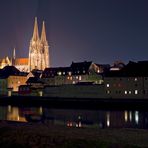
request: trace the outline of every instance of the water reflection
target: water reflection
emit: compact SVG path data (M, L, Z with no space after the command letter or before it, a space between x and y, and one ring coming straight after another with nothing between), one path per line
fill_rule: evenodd
M107 127L111 126L110 125L110 112L107 112L106 115L107 120L106 118L107 121Z
M28 122L32 121L37 122L42 122L48 124L54 124L72 127L103 128L148 128L148 111L132 111L128 110L122 111L117 111L93 110L89 110L61 109L55 109L39 107L23 108L16 107L9 105L7 106L0 106L0 120L18 121L21 122Z

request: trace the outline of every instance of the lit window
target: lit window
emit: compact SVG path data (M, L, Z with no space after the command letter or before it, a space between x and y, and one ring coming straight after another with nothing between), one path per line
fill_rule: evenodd
M133 79L136 81L137 81L137 78Z
M59 72L58 71L58 75L61 75L63 73Z
M131 94L131 91L129 91L129 94Z
M109 84L105 85L108 87L109 87Z
M65 75L65 72L63 72L63 75Z
M108 89L106 93L109 94L110 94L110 91Z
M100 70L98 68L97 73L100 73Z
M67 74L71 76L72 73L71 72L67 72L69 73Z
M79 81L83 80L82 79L81 75L80 77L79 75Z
M74 84L75 84L75 81L71 82Z
M76 76L76 79L78 79L78 76Z
M127 94L127 91L125 89L125 94Z
M138 90L135 90L135 94L138 94Z
M69 80L70 79L68 75L67 79Z

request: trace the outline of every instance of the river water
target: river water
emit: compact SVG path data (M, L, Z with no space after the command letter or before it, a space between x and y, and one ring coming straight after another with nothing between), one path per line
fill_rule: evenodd
M38 107L21 107L8 105L6 106L0 106L0 120L14 121L23 122L42 122L48 124L62 125L63 126L75 127L82 128L80 127L93 128L142 128L147 129L148 127L148 111L128 110L99 110L69 109L59 109L43 107L42 106Z

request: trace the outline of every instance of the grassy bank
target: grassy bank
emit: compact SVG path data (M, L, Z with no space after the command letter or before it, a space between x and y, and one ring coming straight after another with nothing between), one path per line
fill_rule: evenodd
M66 147L74 148L76 147L83 148L103 147L101 148L114 147L119 147L123 148L132 147L148 147L148 142L147 138L148 136L148 132L147 130L133 129L97 129L75 128L71 128L59 126L51 125L52 124L32 123L26 123L6 122L2 121L1 123L0 121L0 146L1 148L12 147L19 147L19 148L23 147L25 148L34 147L38 148L39 147L61 147L65 148Z

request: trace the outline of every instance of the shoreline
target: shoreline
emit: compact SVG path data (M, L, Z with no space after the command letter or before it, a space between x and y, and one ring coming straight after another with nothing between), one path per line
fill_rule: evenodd
M97 98L60 98L48 97L30 96L16 96L6 97L8 96L2 97L1 95L0 100L0 105L6 105L11 104L9 105L26 106L40 106L58 108L63 108L88 109L122 109L132 109L147 110L148 103L148 99L117 99L109 98L111 99Z
M123 148L128 147L148 147L148 143L147 139L148 135L148 130L142 129L111 129L113 128L104 129L86 128L72 128L54 125L49 124L35 123L28 123L8 122L0 122L0 146L3 147L15 146L24 147L78 147L119 147Z

